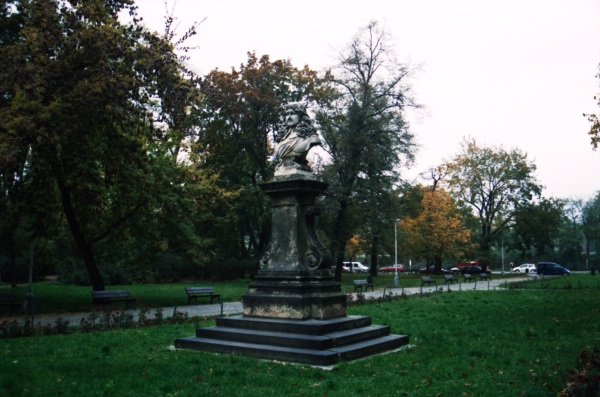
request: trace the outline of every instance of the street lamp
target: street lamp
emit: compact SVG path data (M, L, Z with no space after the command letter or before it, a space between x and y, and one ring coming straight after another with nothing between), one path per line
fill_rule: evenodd
M501 252L502 270L502 274L503 276L505 272L504 267L504 249L503 238L503 234L501 234L501 240L502 248Z
M398 257L397 236L397 224L400 219L395 219L395 228L394 226L395 234L395 261L394 266L395 270L394 287L397 288L399 287L398 268Z

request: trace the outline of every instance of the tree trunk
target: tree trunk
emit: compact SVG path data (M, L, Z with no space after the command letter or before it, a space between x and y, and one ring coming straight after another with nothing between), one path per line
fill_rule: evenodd
M61 193L62 199L63 210L67 219L71 232L76 244L80 251L88 272L93 290L105 290L104 282L101 276L94 258L92 250L92 246L86 239L82 231L74 210L71 199L70 191L61 180L58 184Z
M8 253L10 264L10 271L11 275L10 280L11 287L13 288L17 287L17 271L16 254L14 246L14 240L11 235L11 240L8 245Z
M441 274L442 264L442 257L437 255L435 256L434 257L434 274Z
M371 260L370 271L370 275L375 276L377 276L378 258L378 243L379 241L378 236L374 236L371 246Z
M341 282L342 268L345 250L346 237L347 233L345 229L347 206L347 201L343 199L340 203L340 209L337 215L332 238L333 243L332 250L332 254L336 265L335 276L335 281Z

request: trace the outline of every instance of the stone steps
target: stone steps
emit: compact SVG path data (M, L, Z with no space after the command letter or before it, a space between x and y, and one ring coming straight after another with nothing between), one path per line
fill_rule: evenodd
M175 347L229 354L237 354L271 360L285 361L324 366L331 365L341 361L347 361L398 348L408 343L408 335L391 335L389 326L371 325L371 318L367 316L350 316L338 319L324 320L293 320L252 318L241 316L219 318L216 326L196 329L196 336L175 340Z

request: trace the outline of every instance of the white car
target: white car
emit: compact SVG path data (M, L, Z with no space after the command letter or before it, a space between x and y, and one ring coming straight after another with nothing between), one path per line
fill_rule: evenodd
M521 266L515 267L511 270L511 272L516 273L536 273L537 269L535 264L522 264Z
M365 266L360 262L343 262L343 271L353 273L367 273L369 272L369 268Z

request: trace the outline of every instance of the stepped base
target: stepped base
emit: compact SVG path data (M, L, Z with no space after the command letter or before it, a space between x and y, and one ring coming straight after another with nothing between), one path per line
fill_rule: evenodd
M265 359L301 363L324 366L334 364L340 361L348 361L399 348L409 343L407 335L391 335L389 326L371 325L371 318L367 316L351 316L328 320L308 320L302 321L292 320L254 318L241 316L217 318L217 326L196 329L196 336L176 339L175 347L229 354L237 354Z

